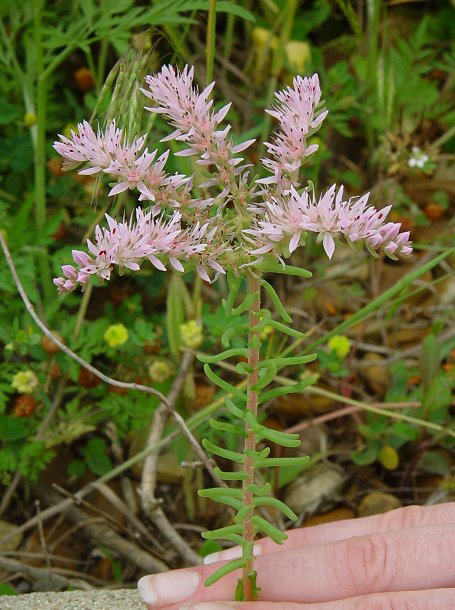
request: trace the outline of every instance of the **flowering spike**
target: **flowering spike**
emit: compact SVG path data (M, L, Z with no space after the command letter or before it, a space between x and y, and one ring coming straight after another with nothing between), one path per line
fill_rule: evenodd
M161 114L177 129L162 141L173 139L184 142L189 148L177 152L175 156L186 156L199 155L204 165L215 165L219 171L221 180L226 184L235 176L241 172L232 170L232 166L238 164L242 159L236 159L234 155L252 144L253 140L234 146L228 136L231 125L222 130L218 130L218 126L225 117L231 105L227 104L217 112L212 109L213 101L208 99L215 83L210 84L200 93L198 87L193 85L193 68L184 67L182 71L176 70L171 66L164 66L159 74L145 77L148 89L140 89L146 96L154 100L156 106L145 108L150 111Z
M265 111L278 120L279 129L274 133L274 143L265 143L269 156L262 159L263 165L274 175L258 181L263 184L277 184L281 190L285 190L295 181L294 177L307 157L316 152L318 145L307 146L307 138L319 129L328 112L327 110L316 110L321 98L318 74L314 74L311 78L303 78L297 75L293 80L293 87L289 87L274 94L277 101L274 109Z
M317 233L328 257L332 258L335 248L335 237L344 237L349 243L364 242L369 249L374 250L382 249L387 255L408 255L413 251L409 239L409 232L400 233L400 223L383 223L392 206L379 210L368 204L369 192L358 199L352 198L343 202L343 186L336 192L336 184L317 200L305 190L301 195L291 185L290 194L279 199L273 197L265 202L262 208L262 215L258 213L256 228L244 230L245 234L252 235L259 243L259 247L251 250L251 254L262 254L272 249L266 246L288 245L289 251L294 251L305 231Z

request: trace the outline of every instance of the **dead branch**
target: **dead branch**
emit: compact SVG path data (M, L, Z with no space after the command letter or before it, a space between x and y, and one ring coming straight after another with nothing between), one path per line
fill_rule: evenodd
M16 560L3 557L0 556L0 567L7 571L21 574L35 581L47 582L53 589L63 589L70 586L86 590L92 590L93 587L81 579L71 579L59 574L57 569L49 568L40 568L23 563Z
M166 564L132 542L123 538L107 525L106 521L98 522L94 522L88 515L77 508L70 503L63 511L66 517L70 522L81 526L82 531L85 536L103 546L107 547L143 570L149 573L166 572L169 568ZM35 489L45 502L57 503L59 499L56 493L47 486L39 485Z
M156 410L151 424L147 441L147 447L154 448L144 462L140 492L142 507L146 515L155 525L171 545L189 566L200 563L201 559L178 533L169 521L161 507L161 502L155 497L156 481L156 472L158 453L157 444L162 435L168 411L167 405L161 404ZM182 388L188 370L194 359L194 354L190 352L184 352L179 370L168 396L168 402L174 407Z

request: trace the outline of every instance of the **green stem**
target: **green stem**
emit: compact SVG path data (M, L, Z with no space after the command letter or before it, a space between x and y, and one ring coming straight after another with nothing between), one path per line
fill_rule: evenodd
M171 64L175 63L177 57L185 58L190 56L191 52L188 46L185 41L186 41L189 26L183 29L183 33L179 28L170 25L166 23L163 27L164 32L165 32L174 48L174 53L171 60Z
M368 50L367 54L368 60L368 72L369 78L368 85L368 92L375 104L377 111L381 117L385 111L380 98L380 90L378 76L378 55L379 19L381 8L381 0L368 0L366 4L367 8L368 26ZM366 122L366 126L367 144L369 152L369 158L372 159L377 136L376 130L373 123L373 116L371 115Z
M47 78L43 75L44 67L42 31L42 16L43 0L33 0L34 20L35 65L38 76L36 83L36 91L35 95L36 103L37 122L35 127L34 150L35 203L35 218L38 231L41 238L46 220L46 157L45 152L46 142L45 138L47 115ZM50 302L54 297L54 288L51 281L51 273L47 249L43 249L39 256L38 262L41 284L44 294L45 302Z
M282 25L278 44L273 54L272 61L271 74L266 96L265 106L270 108L278 83L278 77L283 67L286 55L286 45L291 37L296 11L298 6L299 0L289 0L284 5L284 7L279 17L279 21L282 21ZM264 144L270 131L272 122L271 117L267 114L263 122L263 127L261 140L261 144L258 152L260 158L263 154Z
M229 60L233 46L234 38L234 33L235 15L231 13L227 14L227 23L224 41L223 55L226 62L223 66L222 75L225 76L227 68L227 63Z
M75 326L72 337L72 342L75 342L79 335L81 330L91 296L93 289L93 284L89 282L87 289L84 293L80 304Z
M37 116L35 158L35 214L38 230L41 232L45 223L46 217L45 169L45 136L46 114L47 90L47 79L42 77L43 67L42 26L41 14L42 12L42 0L35 0L34 5L34 30L35 52L35 60L38 77L36 88L36 100Z
M107 38L103 38L100 43L100 48L97 65L96 77L96 88L98 95L101 90L105 79L105 73L108 54L109 46L109 41Z
M250 425L246 422L246 430L247 436L244 443L244 471L248 477L242 482L243 502L243 507L250 507L244 520L243 549L243 558L245 562L242 577L243 601L254 601L255 593L252 583L254 531L252 519L254 515L254 497L250 487L254 484L254 462L253 453L256 447L256 436ZM248 279L248 293L256 296L249 313L248 358L248 365L252 371L248 374L247 387L247 409L252 412L256 419L257 414L259 393L253 389L259 381L260 337L260 332L254 329L260 321L257 315L260 309L260 278L249 272Z
M207 83L212 82L213 76L213 69L215 53L216 33L216 0L210 0L207 31L206 46L206 79Z

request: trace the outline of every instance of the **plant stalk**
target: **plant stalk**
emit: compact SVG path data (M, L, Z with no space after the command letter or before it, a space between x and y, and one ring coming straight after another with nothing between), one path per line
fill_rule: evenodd
M37 122L35 127L33 140L34 146L35 212L35 219L40 238L42 237L46 221L46 135L47 109L47 78L43 76L44 68L42 21L43 0L35 0L33 4L34 20L35 59L37 74L35 97L35 104L37 116ZM51 281L51 271L47 248L43 248L39 255L38 262L41 284L43 290L45 303L49 303L54 297L54 288Z
M213 68L215 55L216 37L216 0L210 0L208 16L207 34L206 43L206 79L207 83L211 82L213 78Z
M255 597L255 592L252 579L253 567L253 555L254 531L252 519L254 515L254 497L250 487L254 484L255 477L253 452L256 448L256 436L250 425L246 424L246 436L244 446L244 453L245 457L244 470L247 476L242 485L243 495L243 507L251 507L245 518L244 524L245 528L243 536L243 557L246 561L242 576L243 601L253 601ZM248 357L248 364L251 369L247 381L247 407L256 417L258 408L258 392L253 389L259 381L260 333L254 329L259 323L258 313L260 309L260 277L250 272L248 276L248 293L256 295L249 314Z

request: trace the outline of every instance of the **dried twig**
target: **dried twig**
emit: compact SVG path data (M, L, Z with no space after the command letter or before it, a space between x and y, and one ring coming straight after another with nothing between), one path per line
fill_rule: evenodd
M301 422L285 430L288 433L297 433L320 424L340 418L355 413L362 412L363 408L354 406L346 407L337 410L314 418L308 421ZM409 402L405 403L387 403L387 409L398 408L409 408L411 407L416 408L420 406L421 402ZM383 403L374 403L373 406L381 407Z
M21 472L16 471L7 489L4 494L0 504L0 516L4 514L9 506L14 493L22 478Z
M3 557L0 557L0 567L10 572L19 573L32 579L37 581L46 582L51 585L53 589L62 589L70 586L86 590L92 590L93 587L81 579L70 579L58 573L61 570L54 568L40 568L23 563L16 560Z
M110 549L121 556L148 573L154 573L166 571L169 569L165 563L152 555L132 542L123 538L104 522L93 522L89 516L75 507L71 504L63 511L68 520L74 524L80 524L83 532L87 537ZM44 501L53 503L58 502L58 497L56 493L48 487L38 486L35 488Z
M178 533L169 521L161 507L160 502L155 496L156 482L156 473L158 454L158 450L156 449L144 460L140 492L142 507L147 516L158 528L170 544L189 565L200 563L201 559ZM188 370L194 359L194 354L190 352L184 352L179 370L168 396L168 400L173 408L181 391ZM168 410L162 403L155 411L149 432L147 446L156 448L157 444L162 435Z
M129 508L109 486L103 483L99 483L95 482L95 487L117 510L123 514L132 525L136 528L138 537L140 535L147 539L157 547L159 544L155 537L151 534L140 520L133 514Z
M105 483L114 478L145 458L152 450L152 448L146 448L96 480L85 485L75 494L42 511L40 515L41 520L44 522L53 517L60 514L73 504L79 502L95 490L98 483ZM0 538L0 545L4 544L13 537L26 531L36 526L39 520L35 515L13 531L6 534ZM160 441L159 446L164 445L172 440L178 435L178 431L174 431L166 436L166 438Z

